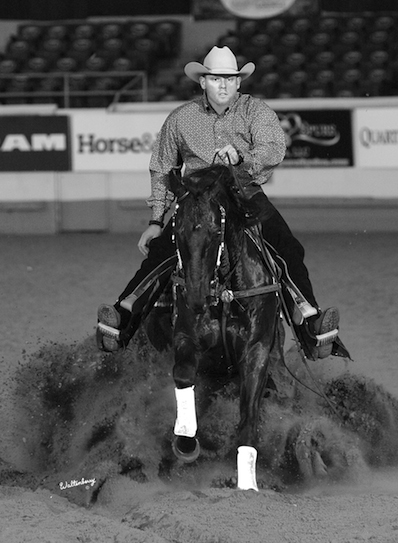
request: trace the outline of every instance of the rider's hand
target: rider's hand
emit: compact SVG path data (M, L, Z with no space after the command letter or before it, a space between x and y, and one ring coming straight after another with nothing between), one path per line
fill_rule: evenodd
M157 225L150 225L142 234L138 243L138 247L141 253L145 256L147 256L149 250L148 245L151 240L155 238L160 236L162 232L162 228Z
M240 157L238 151L230 144L227 145L220 149L216 149L216 152L220 157L225 164L229 165L230 164L235 165L239 163Z

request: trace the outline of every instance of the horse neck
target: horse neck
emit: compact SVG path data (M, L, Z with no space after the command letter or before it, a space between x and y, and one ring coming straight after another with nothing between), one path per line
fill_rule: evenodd
M264 259L261 250L261 246L253 241L256 237L256 233L251 230L251 236L247 235L246 228L242 225L238 226L233 224L229 229L227 224L226 239L226 252L228 257L229 277L231 284L236 288L248 288L261 285L269 284L273 281L271 275L268 269L264 264Z

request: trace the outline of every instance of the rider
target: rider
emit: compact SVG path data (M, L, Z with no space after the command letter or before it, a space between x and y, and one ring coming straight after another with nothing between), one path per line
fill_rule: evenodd
M255 197L267 211L266 218L262 223L262 235L283 259L293 283L295 308L292 318L302 346L307 356L313 359L324 358L330 355L350 356L337 336L339 317L338 309L331 307L322 312L317 303L304 261L304 248L293 235L285 221L265 195L261 186L269 180L275 167L283 160L286 149L285 137L276 113L262 100L239 92L241 81L249 77L256 68L251 61L238 70L236 57L228 47L213 47L202 63L189 62L184 69L186 75L199 84L203 92L201 96L178 107L170 113L163 125L154 146L150 162L152 193L146 204L152 209L152 217L138 244L139 249L145 257L140 268L113 305L101 304L98 310L97 340L99 347L107 351L114 351L126 346L139 326L143 309L153 291L146 286L152 282L155 268L159 267L161 281L160 290L168 278L175 254L170 222L164 227L164 217L175 198L168 185L168 176L171 170L184 165L186 175L215 163L223 163L234 168L247 197Z

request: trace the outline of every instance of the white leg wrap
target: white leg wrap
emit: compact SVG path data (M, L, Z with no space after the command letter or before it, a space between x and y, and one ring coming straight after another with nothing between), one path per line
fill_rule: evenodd
M178 436L193 437L196 435L197 428L197 424L195 404L194 386L181 389L175 388L175 393L177 405L177 416L174 429L174 434Z
M254 489L252 490L258 491L258 488L256 480L256 467L257 451L254 447L248 446L239 446L238 449L237 461L238 477L238 489L245 490Z

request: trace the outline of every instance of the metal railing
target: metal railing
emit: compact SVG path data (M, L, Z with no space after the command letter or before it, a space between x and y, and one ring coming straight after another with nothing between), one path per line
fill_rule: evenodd
M60 108L68 108L72 106L73 98L80 99L96 97L108 98L111 105L117 104L123 98L129 98L133 101L148 102L148 77L146 71L102 71L54 72L37 73L25 72L7 74L0 74L0 104L31 103L49 103L56 102ZM108 88L91 88L89 83L86 88L77 88L74 82L78 78L97 81L109 78L113 79L116 87ZM54 89L39 88L36 84L32 89L24 89L22 84L24 80L28 86L28 82L36 80L48 81L55 80ZM7 82L18 83L18 79L21 83L22 90L7 90ZM2 90L4 86L6 90Z

